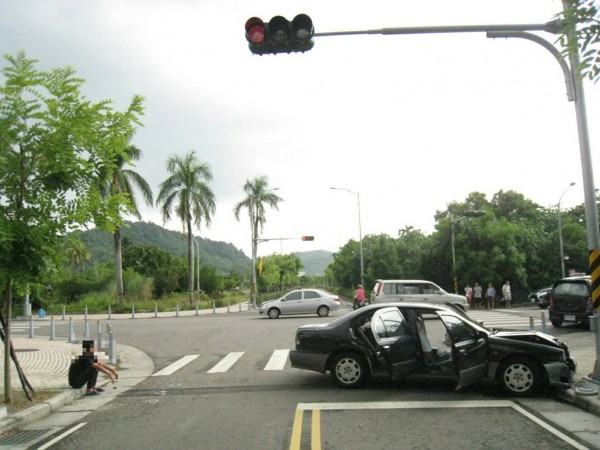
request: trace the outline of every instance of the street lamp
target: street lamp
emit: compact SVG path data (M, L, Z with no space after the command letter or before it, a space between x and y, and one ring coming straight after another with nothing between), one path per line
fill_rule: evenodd
M559 199L557 206L558 225L559 237L559 244L561 264L561 274L563 279L566 275L565 274L565 260L563 244L562 227L561 221L560 206L562 198L570 188L576 184L575 182L571 182L569 186L562 194Z
M455 246L455 225L460 221L467 218L472 217L479 217L485 214L485 212L480 210L466 210L463 216L457 217L450 215L451 223L451 240L452 262L452 269L454 286L454 290L457 295L458 292L458 283L456 269Z
M360 258L360 273L361 285L365 286L364 285L364 262L363 247L362 236L361 219L360 196L360 192L355 192L351 190L346 188L334 187L330 187L330 189L335 190L342 190L350 193L357 198L358 214L359 236Z
M255 222L256 218L254 212L256 201L255 202L256 197L252 194L250 197L250 211L252 246L252 261L251 284L251 293L252 309L256 309L257 305L256 303L257 281L256 268L257 248L258 234L257 225ZM273 191L279 190L279 188L271 188L273 189L264 190L262 194Z

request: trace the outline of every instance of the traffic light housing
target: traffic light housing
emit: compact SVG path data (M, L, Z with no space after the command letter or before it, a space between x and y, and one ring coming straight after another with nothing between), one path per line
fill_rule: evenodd
M303 236L301 237L302 241L314 241L314 236Z
M314 35L314 28L311 18L305 14L298 14L291 22L281 16L275 16L268 23L264 23L259 17L253 17L248 19L245 25L246 37L251 52L258 55L297 52L304 52L310 50L315 45L312 39Z

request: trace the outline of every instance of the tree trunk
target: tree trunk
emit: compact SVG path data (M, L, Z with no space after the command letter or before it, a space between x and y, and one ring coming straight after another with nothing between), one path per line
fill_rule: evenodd
M191 306L193 302L193 288L194 272L193 249L193 238L191 222L188 219L187 223L188 239L188 276L189 300Z
M5 309L6 317L6 325L4 331L5 338L4 345L4 388L5 404L12 404L11 366L11 327L12 305L12 279L9 277L6 284L5 301L6 311Z
M123 305L124 303L123 271L122 266L122 257L121 234L121 228L116 228L114 235L114 260L116 281L117 293L119 304Z

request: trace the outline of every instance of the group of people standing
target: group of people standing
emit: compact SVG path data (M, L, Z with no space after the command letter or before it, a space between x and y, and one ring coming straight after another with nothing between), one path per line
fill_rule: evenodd
M483 291L483 287L476 282L472 288L468 283L465 288L465 296L471 309L494 309L495 307L496 291L492 283L488 283L488 287L485 292L485 296L487 307L484 303ZM502 297L506 308L510 308L512 299L510 283L507 279L505 283L502 287Z

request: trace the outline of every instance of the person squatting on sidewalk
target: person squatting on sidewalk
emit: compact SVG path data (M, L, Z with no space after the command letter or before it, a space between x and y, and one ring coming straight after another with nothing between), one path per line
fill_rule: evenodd
M98 356L94 353L94 340L82 340L82 355L78 356L71 364L69 368L68 379L70 386L78 389L87 384L86 396L97 395L105 390L100 387L96 387L97 379L99 371L104 373L110 377L112 383L116 383L118 376L117 372L111 367L103 362L98 360Z

